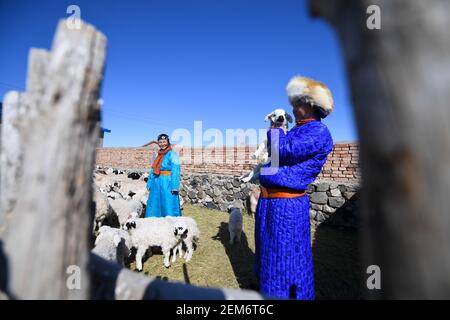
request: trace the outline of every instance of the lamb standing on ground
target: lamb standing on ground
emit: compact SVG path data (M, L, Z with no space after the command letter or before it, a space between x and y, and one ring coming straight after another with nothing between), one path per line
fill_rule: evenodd
M138 201L142 203L140 204L146 205L149 193L149 191L144 187L140 189L136 189L133 195L131 196L129 196L125 199L133 199Z
M102 193L100 189L95 188L94 194L95 212L94 225L93 223L94 233L98 231L101 226L106 225L114 227L118 227L119 223L117 217L113 211L109 203L106 195Z
M124 228L129 231L131 241L131 245L137 249L136 258L136 269L141 272L142 268L142 259L146 252L151 247L156 246L160 247L164 256L163 261L165 267L170 267L170 253L182 240L186 238L188 231L187 227L180 221L173 224L169 220L160 218L141 218L135 219L131 218L125 223Z
M113 210L116 214L118 218L121 227L127 221L128 217L131 212L136 212L140 217L143 213L143 206L141 202L133 199L126 200L120 197L114 199L110 198L107 198Z
M120 229L112 228L108 226L103 226L99 229L99 233L97 237L95 242L95 246L91 251L109 261L117 262L122 266L124 266L124 262L126 257L130 256L130 247L131 243L129 234L125 231Z
M173 264L176 260L177 253L179 253L180 259L182 256L182 244L184 243L187 249L184 255L185 262L189 262L192 258L194 250L194 246L196 246L198 241L200 237L200 231L195 220L193 218L184 216L178 217L171 217L169 216L164 219L168 219L174 225L179 222L183 223L187 228L187 233L186 238L182 240L178 246L174 250L172 260Z
M241 235L243 227L243 219L242 214L240 209L236 207L230 207L228 210L230 215L229 216L229 222L228 226L230 237L230 244L234 244L234 239L237 238L237 242L240 242Z

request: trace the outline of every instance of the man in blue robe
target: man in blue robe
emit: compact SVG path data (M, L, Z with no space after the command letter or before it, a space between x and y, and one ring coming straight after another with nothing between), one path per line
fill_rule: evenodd
M333 110L333 99L330 91L323 83L304 77L293 77L288 84L287 91L297 125L286 134L281 128L274 127L268 131L268 150L271 150L271 162L263 166L260 177L261 193L256 212L255 231L256 256L255 267L260 283L260 291L267 295L282 298L301 299L310 300L315 298L313 266L311 243L309 210L310 206L309 199L305 191L310 183L316 179L333 147L332 137L327 127L319 120L325 117Z

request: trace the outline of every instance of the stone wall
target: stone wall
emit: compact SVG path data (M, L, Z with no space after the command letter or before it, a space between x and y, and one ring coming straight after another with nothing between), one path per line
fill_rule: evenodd
M180 155L182 168L182 172L189 173L228 175L239 176L251 170L256 163L251 157L257 146L210 148L190 148L174 146L175 151ZM326 179L336 181L356 181L360 179L359 162L358 154L359 150L358 144L352 143L336 143L327 160L318 179ZM142 169L149 170L151 161L157 152L152 148L147 147L143 148L97 148L96 165L124 169Z
M359 221L358 213L360 209L360 203L359 199L360 195L360 187L359 183L351 182L341 182L322 180L316 180L314 183L310 184L307 192L310 199L310 218L314 223L319 224L326 221L329 223L340 226L351 227L359 227L360 219Z
M312 223L318 225L326 221L334 225L350 227L359 227L359 222L357 214L359 207L359 184L354 182L339 182L323 180L317 180L310 185L307 191L311 203L310 216ZM204 175L192 174L186 174L182 176L180 196L183 198L184 202L222 211L226 211L229 204L238 202L249 212L249 195L252 190L258 190L259 186L248 183L242 183L234 177L203 174Z
M245 212L249 213L249 197L251 193L259 196L259 186L251 183L242 183L237 177L226 175L182 173L180 184L180 197L184 203L222 211L227 211L229 204L238 205L245 208ZM312 223L317 225L326 222L340 226L359 227L358 213L359 207L359 184L355 182L340 182L325 180L317 180L309 185L307 192L311 202L310 217ZM127 196L130 188L134 194L139 194L145 187L148 175L147 170L120 170L104 167L98 167L95 171L96 175L104 177L105 181L114 186L117 182L127 189Z

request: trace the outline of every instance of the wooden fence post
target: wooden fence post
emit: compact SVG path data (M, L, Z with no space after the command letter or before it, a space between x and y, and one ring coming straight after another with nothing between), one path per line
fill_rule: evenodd
M448 35L450 20L446 14L450 9L450 1L392 0L311 0L310 5L312 16L322 16L335 27L340 37L350 82L360 140L364 216L367 226L365 251L370 253L366 263L378 265L381 269L381 298L450 299L450 170L450 92L448 88L450 81L450 39ZM381 15L381 29L369 29L365 24L371 13L366 11L370 5L378 5Z
M0 298L29 299L231 299L252 300L265 298L258 293L247 290L204 288L175 283L169 283L132 272L90 253L89 241L91 237L93 216L92 199L92 177L94 166L94 155L100 131L99 122L100 113L98 99L105 58L106 38L93 27L83 23L80 29L69 29L65 21L60 21L51 51L31 49L28 70L27 89L25 93L11 92L6 95L3 114L0 192L1 205L0 214Z
M8 272L8 285L10 293L21 299L84 299L90 296L90 279L88 270L90 225L92 220L92 179L95 149L99 135L99 113L98 99L105 58L106 38L93 27L82 22L80 29L72 29L62 20L58 26L51 52L31 49L26 93L21 94L14 92L7 94L4 106L5 121L3 127L1 174L1 193L0 234L4 243L4 254L7 260Z

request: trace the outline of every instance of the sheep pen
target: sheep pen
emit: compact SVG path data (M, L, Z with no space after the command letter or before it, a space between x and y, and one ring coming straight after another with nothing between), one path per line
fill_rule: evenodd
M239 288L257 290L258 283L253 270L253 262L255 249L254 234L254 218L248 215L244 215L243 232L241 242L229 245L228 220L228 213L190 205L186 205L183 210L183 215L195 218L202 235L191 261L185 264L184 259L178 259L167 269L161 264L161 254L155 254L144 261L143 273L149 276L156 277L169 281L178 281L198 286L211 287ZM316 277L316 294L318 299L361 299L364 286L362 269L360 265L357 245L358 231L328 226L320 226L311 230ZM130 268L135 271L135 263L131 262Z
M92 177L100 109L98 98L103 68L106 40L94 27L85 24L80 32L72 32L62 20L51 52L36 49L31 51L27 89L26 93L12 92L6 95L3 132L6 142L2 146L2 198L0 216L0 254L8 268L0 268L0 275L6 279L0 288L9 298L30 299L103 299L175 299L179 298L258 299L264 298L254 291L219 289L208 289L214 287L258 290L258 284L253 272L254 248L254 218L244 214L244 227L241 242L229 245L228 213L216 210L186 205L182 214L196 219L202 235L193 259L185 264L181 258L170 268L164 268L158 254L145 261L143 274L118 268L88 251L93 245L90 238L103 225L114 224L117 228L139 204L141 216L145 210L145 174L138 178L121 174L120 170L95 171ZM359 298L361 289L356 232L321 226L313 231L313 248L316 270L316 289L318 298ZM67 269L76 266L83 275L79 291L67 286ZM173 283L162 284L154 278L182 282L207 288L187 286L174 287ZM29 280L26 276L29 268L39 268L43 276ZM81 65L73 53L81 45L86 47ZM60 150L61 157L55 157L49 150ZM50 126L55 116L58 120L59 126ZM41 253L29 259L30 250ZM16 243L24 243L23 250L17 250ZM45 82L39 81L42 73L49 79ZM134 203L128 210L122 203ZM60 50L64 53L62 60L58 60ZM93 217L94 207L101 208ZM34 112L21 112L29 107ZM48 68L58 62L57 68ZM80 101L80 95L89 99ZM77 72L76 76L64 72ZM118 198L120 205L113 205ZM78 65L75 69L66 66Z
M229 213L197 205L185 204L182 208L183 216L192 217L197 223L201 233L200 240L191 261L186 263L184 259L177 259L168 269L161 264L162 256L157 250L152 256L148 255L144 258L142 274L168 281L177 281L198 286L209 287L219 287L258 290L258 282L253 270L253 266L255 250L254 231L254 216L243 213L243 230L241 242L230 245L228 227ZM364 286L362 266L359 260L358 241L358 229L332 226L325 224L317 226L312 223L311 234L315 269L316 295L318 299L361 299ZM109 168L94 170L94 182L97 188L109 190L106 194L114 197L132 195L130 200L141 195L145 189L147 174L142 174L138 179L129 177L128 171ZM129 269L137 272L134 259L130 259ZM141 199L144 206L146 199Z

